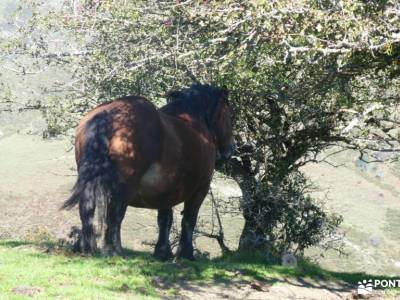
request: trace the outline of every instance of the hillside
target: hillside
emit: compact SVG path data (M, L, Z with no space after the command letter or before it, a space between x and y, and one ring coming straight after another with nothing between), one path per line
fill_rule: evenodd
M328 193L326 204L330 209L344 215L343 229L346 233L345 243L348 256L339 256L335 253L325 253L319 249L312 249L306 254L323 267L318 271L330 275L320 283L303 282L304 278L310 276L313 280L320 279L320 273L309 275L309 270L297 269L287 269L276 266L267 266L262 260L257 262L263 272L250 278L268 282L269 300L284 292L289 299L295 294L301 293L306 299L337 299L349 297L354 290L354 285L358 278L363 278L368 275L356 274L362 272L372 275L398 276L400 272L398 244L400 240L398 235L399 191L398 179L389 167L382 165L369 165L361 170L354 162L354 157L349 154L333 158L337 162L346 162L345 166L335 168L324 164L307 165L304 170L320 187L323 194ZM59 211L60 204L67 196L75 180L75 168L71 141L64 139L43 140L40 136L17 133L6 123L0 129L5 133L0 139L0 156L7 159L0 159L0 204L3 216L0 221L2 267L0 276L15 279L1 287L9 293L18 285L39 286L40 295L64 294L57 288L43 284L43 278L54 277L47 272L76 272L52 270L48 267L38 269L39 277L17 274L9 276L21 267L18 262L33 259L32 268L61 264L66 268L80 266L80 272L87 274L98 272L97 263L107 264L110 259L97 258L88 260L55 251L55 256L42 253L48 249L37 246L44 241L56 242L61 238L66 238L72 226L79 226L78 211ZM169 264L163 265L149 258L156 235L156 215L154 211L129 208L123 226L123 245L128 249L129 257L125 264L132 266L140 259L142 265L156 264L158 269L170 268ZM207 238L199 238L196 243L200 252L215 259L211 261L205 258L198 264L190 264L189 270L197 275L196 280L187 283L178 280L172 293L181 293L190 299L197 299L198 295L214 293L215 298L233 297L224 280L214 282L214 272L209 273L208 268L218 262L220 253L216 242ZM226 216L223 220L227 237L227 244L234 250L242 224L241 218ZM240 192L233 181L218 179L213 184L213 192L223 197L239 196ZM130 293L146 289L144 297L157 297L161 292L148 283L157 271L148 275L144 279L131 279L144 283L138 286L128 284ZM230 277L229 282L239 288L232 293L241 297L250 292L252 298L261 300L265 292L254 290L249 283L237 285ZM223 261L217 272L234 271L243 267L240 257L233 266ZM102 290L104 274L100 274L100 279L90 283L90 287L82 293L82 297L91 290ZM210 204L206 202L201 212L200 220L208 221L210 215ZM23 122L16 126L34 129L40 122L33 116L30 122ZM123 286L123 276L118 275L118 282L112 282L114 289ZM275 271L276 281L269 282L270 273ZM71 281L68 277L57 280L67 282ZM120 292L112 291L110 297L114 297ZM69 291L80 291L75 287ZM179 216L179 208L174 215ZM72 265L66 265L72 259ZM126 261L121 260L121 267ZM26 254L28 258L19 257ZM203 269L199 274L197 268Z

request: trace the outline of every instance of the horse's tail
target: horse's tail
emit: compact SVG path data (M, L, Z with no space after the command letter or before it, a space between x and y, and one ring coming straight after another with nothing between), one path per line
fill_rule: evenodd
M108 115L104 112L98 114L87 123L85 131L85 145L78 164L78 178L72 190L72 194L63 204L62 209L69 209L79 203L79 208L82 225L81 250L85 252L90 252L96 248L95 234L93 226L93 219L97 204L100 229L101 231L106 218L107 207L116 189L118 177L116 167L110 157L108 146L108 139L110 135Z

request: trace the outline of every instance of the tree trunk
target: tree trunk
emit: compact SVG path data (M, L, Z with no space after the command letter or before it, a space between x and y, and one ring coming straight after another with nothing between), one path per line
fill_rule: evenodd
M239 250L264 249L268 246L269 239L268 236L268 230L259 225L266 223L264 222L260 222L260 217L263 218L259 213L263 208L262 199L258 197L257 193L255 189L257 183L254 177L250 177L244 178L242 176L241 180L237 180L241 189L242 193L242 197L241 206L245 223L240 237L239 244Z
M273 230L280 217L282 201L279 186L279 180L274 181L275 183L268 187L265 187L260 190L257 188L260 184L254 176L242 176L239 178L235 178L242 192L241 208L245 222L239 241L239 250L259 249L272 254L273 250L274 237Z

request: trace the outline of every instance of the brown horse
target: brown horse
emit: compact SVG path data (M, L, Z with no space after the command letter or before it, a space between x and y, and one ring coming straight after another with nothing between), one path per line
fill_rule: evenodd
M158 209L158 217L159 235L154 254L159 259L169 259L172 255L169 238L173 215L171 207L184 201L181 238L177 252L178 257L193 259L192 237L199 209L208 191L217 157L230 158L235 146L232 130L232 111L227 100L227 91L209 85L195 84L189 88L169 93L170 103L159 109L144 98L136 96L125 97L96 107L83 118L77 128L75 145L77 166L79 175L71 196L64 204L62 208L70 208L79 203L79 208L82 225L82 234L74 249L87 253L93 253L96 249L96 238L93 222L96 205L99 213L100 232L103 242L103 252L112 255L120 255L122 250L120 234L121 224L128 206Z

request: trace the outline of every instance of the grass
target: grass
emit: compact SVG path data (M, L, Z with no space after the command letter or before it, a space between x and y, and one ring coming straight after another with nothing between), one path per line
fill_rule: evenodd
M327 271L307 262L302 262L295 268L267 264L260 255L242 253L211 260L203 258L195 262L182 261L178 263L157 261L148 253L131 251L127 250L127 259L117 257L107 258L99 256L91 257L84 257L76 255L64 250L60 250L51 243L37 243L5 240L0 242L0 299L32 299L27 295L18 292L18 289L38 289L34 299L47 299L51 298L70 299L156 299L162 296L176 297L180 285L187 282L210 283L216 282L229 284L233 280L239 276L243 280L256 280L263 281L273 284L284 282L288 279L302 279L309 278L317 280L338 281L348 282L349 287L355 287L357 281L373 277L362 273L340 273Z

